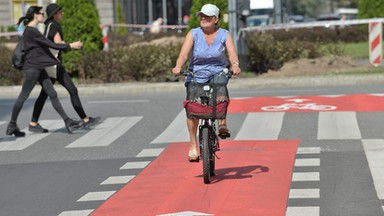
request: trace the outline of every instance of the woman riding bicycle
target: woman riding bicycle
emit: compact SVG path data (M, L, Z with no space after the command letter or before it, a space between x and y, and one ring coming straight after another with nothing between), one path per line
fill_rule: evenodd
M186 62L191 51L189 70L194 72L196 81L198 83L228 83L228 78L219 75L227 66L226 50L228 53L229 59L231 63L231 69L234 75L238 75L241 71L237 54L232 37L227 30L218 27L219 17L219 9L214 4L205 4L196 15L200 17L200 27L190 30L185 39L175 66L172 70L174 75L179 75L181 70ZM187 118L187 124L191 142L188 157L190 161L198 161L199 157L197 149L197 133L198 119L194 118ZM221 138L225 138L229 136L229 131L226 124L226 119L221 119L219 126L219 135ZM185 82L185 87L192 81L192 77L188 76Z

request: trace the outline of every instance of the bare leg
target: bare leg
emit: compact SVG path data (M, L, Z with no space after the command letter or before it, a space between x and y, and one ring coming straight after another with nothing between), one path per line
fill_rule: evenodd
M187 122L187 124L190 137L190 141L189 158L190 161L193 161L198 159L198 155L197 146L198 148L197 133L198 119L189 119L188 117Z

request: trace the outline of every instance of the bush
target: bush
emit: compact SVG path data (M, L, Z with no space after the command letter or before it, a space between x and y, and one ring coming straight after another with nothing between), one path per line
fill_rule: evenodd
M100 28L100 24L98 12L96 6L92 0L57 0L57 4L61 6L65 12L65 17L61 24L63 29L65 41L70 42L81 40L84 44L83 48L79 51L73 51L63 54L63 63L67 70L75 74L76 75L79 71L78 65L83 63L78 62L81 56L87 54L101 50L103 46L102 39L102 33Z
M367 29L361 26L344 26L346 27L332 28L324 28L324 27L300 29L280 30L274 30L263 32L252 32L247 34L249 56L248 57L250 70L256 73L266 73L269 69L276 70L282 67L284 63L290 61L301 58L308 58L312 59L327 55L332 55L339 56L344 54L344 48L340 42L354 42L367 41L368 34Z
M93 64L83 64L82 67L83 74L82 75L82 80L90 80L107 83L130 81L148 81L152 82L165 81L169 80L171 75L171 69L176 61L181 45L169 45L165 46L149 45L136 45L132 46L123 46L111 48L108 52L101 52L103 51L88 54L82 57L82 62L93 62Z
M4 86L13 85L20 85L22 80L23 74L21 71L17 70L12 67L11 59L12 53L13 55L13 50L6 48L4 44L0 43L0 49L2 50L0 53L0 71L1 69L0 78L0 85Z

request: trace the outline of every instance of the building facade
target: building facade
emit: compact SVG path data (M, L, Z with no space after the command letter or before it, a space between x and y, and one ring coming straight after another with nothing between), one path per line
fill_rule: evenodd
M185 15L189 15L189 11L193 0L107 0L94 0L94 1L99 12L100 20L100 24L113 24L117 22L117 4L121 4L124 16L127 24L147 24L158 18L166 19L164 24L181 24L181 17ZM45 7L51 3L55 3L57 0L0 0L0 26L2 30L16 24L19 18L25 13L29 6L38 5Z

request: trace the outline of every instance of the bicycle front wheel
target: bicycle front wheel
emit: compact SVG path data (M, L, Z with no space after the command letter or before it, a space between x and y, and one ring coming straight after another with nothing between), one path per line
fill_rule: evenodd
M204 182L205 184L209 184L211 180L210 179L210 170L211 172L210 163L210 154L211 156L210 150L210 146L209 131L207 127L203 127L202 129L201 138L202 151L203 167L203 172Z
M210 176L215 176L215 151L214 153L215 146L217 141L214 133L209 134L210 136Z

